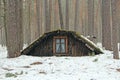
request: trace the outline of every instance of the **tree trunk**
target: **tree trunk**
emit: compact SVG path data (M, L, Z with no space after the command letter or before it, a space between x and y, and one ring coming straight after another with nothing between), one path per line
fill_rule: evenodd
M79 27L79 16L78 18L79 14L79 0L76 0L75 3L75 16L74 25L74 29L76 32Z
M15 1L16 7L16 11L15 9L16 13L16 21L18 29L17 36L18 41L17 39L18 42L19 50L22 50L23 46L23 22L22 24L23 17L22 19L23 15L23 11L22 13L23 7L23 1L21 0L17 0ZM19 53L18 55L20 55Z
M2 20L2 12L0 12L0 31L2 28L2 22L1 24ZM2 0L0 0L0 11L2 11Z
M7 44L7 37L6 24L7 24L6 21L7 21L6 17L7 11L6 12L7 9L6 4L7 6L6 0L3 0L4 6L4 16L3 14L4 18L3 16L4 20L3 18L4 26L5 31L4 29L5 32L5 36L4 34L6 41L5 39L6 42L6 46Z
M28 0L26 1L27 5L27 10L28 8L27 13L27 23L28 21L27 30L29 31L26 32L27 42L28 46L31 42L31 6L30 6L31 4L31 0Z
M36 0L36 8L37 20L37 26L38 34L38 38L40 35L40 26L41 28L40 23L41 25L40 20L40 0Z
M95 40L93 40L94 34L94 0L88 0L88 35L91 37L89 39L93 41Z
M61 30L62 29L64 29L63 18L62 9L61 4L61 0L58 0L59 10L60 23Z
M60 21L59 17L60 19L59 15L59 11L58 0L53 0L55 1L54 4L54 29L57 30L55 29L60 29Z
M0 12L0 46L2 43L2 12ZM2 11L2 0L0 0L0 11Z
M119 15L120 17L119 11L120 11L118 6L120 5L120 1L118 0L111 0L111 4L112 14L112 36L113 50L113 58L115 59L119 59L118 45L118 31L120 20Z
M44 1L45 13L45 32L49 32L50 31L50 27L49 24L50 26L50 22L49 9L48 4L48 0L46 0Z
M6 27L5 25L6 29L5 27L6 31L6 39L7 43L6 41L7 45L6 43L7 47L8 53L8 58L12 58L16 57L20 55L20 50L22 49L23 45L23 39L22 35L23 37L22 30L22 0L5 0L4 3L5 3L6 13L5 12L6 16Z
M68 29L69 31L69 0L66 0L66 27L65 25L67 31Z
M51 24L52 12L52 0L49 0L49 31L51 31Z
M111 3L110 5L110 0L102 0L102 44L104 48L105 46L105 49L110 50L112 50L111 41L111 28L110 17L111 13L110 10L111 12L110 7Z

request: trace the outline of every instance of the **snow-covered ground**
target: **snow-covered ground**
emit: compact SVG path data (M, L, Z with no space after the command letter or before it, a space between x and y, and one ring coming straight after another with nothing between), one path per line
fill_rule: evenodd
M120 80L120 60L115 60L111 57L113 56L110 51L105 51L104 50L105 54L102 54L94 56L78 57L37 57L27 56L23 55L19 57L10 59L6 58L7 54L6 48L0 46L0 80Z

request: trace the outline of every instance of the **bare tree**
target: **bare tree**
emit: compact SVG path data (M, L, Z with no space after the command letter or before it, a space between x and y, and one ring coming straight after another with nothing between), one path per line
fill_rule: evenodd
M102 42L102 37L101 39L102 35L102 19L101 21L102 18L102 14L101 16L102 12L100 11L102 11L101 7L102 8L101 4L102 6L102 0L95 0L94 3L94 34L96 37L95 42Z
M18 40L19 50L22 50L23 46L23 22L22 24L23 20L23 0L16 0L15 5L16 3L16 21L18 28L17 40L18 38L17 42ZM15 55L17 56L21 55L19 54Z
M0 44L2 44L2 12L0 12ZM0 0L0 11L2 11L2 0Z
M46 0L44 1L45 13L45 30L46 32L50 31L50 25L49 27L50 23L50 19L49 12L48 0Z
M28 8L28 13L27 11L28 15L26 16L28 16L27 20L28 22L27 31L28 29L27 36L28 36L27 39L27 43L30 44L31 42L31 14L30 16L31 12L31 8L30 4L31 6L31 1L29 0L25 1L27 2Z
M52 19L51 21L52 15L52 0L49 0L49 31L50 31L52 27L51 28Z
M76 0L75 3L75 16L74 25L74 29L76 32L79 26L79 17L78 17L80 13L79 12L79 0Z
M88 0L88 35L90 36L90 40L92 40L93 42L94 30L94 0Z
M63 18L62 9L61 4L61 0L58 0L59 10L60 23L61 30L62 29L64 29Z
M68 29L69 31L69 0L66 0L66 27L65 25L67 31Z
M112 50L111 43L111 24L110 17L111 13L110 10L111 12L110 7L111 3L110 5L110 0L102 0L102 43L104 48L105 46L105 49L110 50Z
M32 23L31 15L31 11L32 13L31 8L32 8L31 5L31 0L22 0L24 1L23 4L23 24L22 22L23 26L23 32L24 44L28 44L28 46L31 42L31 21Z
M2 16L2 12L0 12L0 29L0 31L2 27L1 26L2 25L1 22L1 16L2 18L1 14ZM0 0L0 11L3 11L2 10L2 0Z
M37 24L38 36L40 36L40 26L41 28L40 23L41 25L40 20L40 0L36 0L36 8L37 20Z
M5 25L6 29L5 27L6 31L6 41L8 53L8 57L11 58L12 58L16 57L20 55L20 50L22 49L23 45L23 40L22 36L23 38L22 29L22 0L5 0L4 2L6 10L6 27Z
M120 11L118 6L120 5L120 1L118 0L111 0L111 4L112 14L112 36L113 50L113 58L115 59L119 59L118 45L118 29L120 21L119 15L120 17L119 11Z

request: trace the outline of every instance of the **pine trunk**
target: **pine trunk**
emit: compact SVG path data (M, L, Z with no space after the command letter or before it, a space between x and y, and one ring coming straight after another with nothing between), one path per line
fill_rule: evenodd
M95 40L93 40L94 34L94 0L88 0L88 35L91 37L89 39L93 41Z
M110 7L111 3L110 5L110 0L102 0L102 44L104 48L105 46L105 49L110 50L112 50L111 41L111 25L110 21L111 23L110 19L111 15L110 17L111 13L110 10L111 12Z
M78 18L79 14L79 0L76 0L75 3L75 16L74 25L74 29L76 32L79 27L79 16Z
M112 35L113 49L113 58L115 59L119 59L118 45L118 30L120 21L119 14L120 16L119 11L120 11L118 6L120 5L120 1L118 0L111 0L111 5L112 9L111 7L112 11Z
M60 23L61 30L62 29L64 29L63 21L63 17L61 5L61 1L59 0L58 0L59 10Z
M20 50L22 49L23 45L23 39L22 34L23 36L22 31L22 0L6 0L5 4L7 5L5 5L6 9L6 27L5 25L6 29L5 27L6 31L6 39L7 43L6 41L8 53L8 58L12 58L16 57L20 55Z
M67 31L68 29L69 31L69 0L66 0L66 27L65 25Z
M40 23L41 25L40 20L40 0L36 0L36 8L37 20L37 26L38 34L38 38L40 35L40 26L41 28Z

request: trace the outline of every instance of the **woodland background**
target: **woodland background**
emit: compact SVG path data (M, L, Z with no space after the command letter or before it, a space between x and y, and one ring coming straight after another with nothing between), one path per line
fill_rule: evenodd
M112 50L116 53L118 53L117 43L119 43L120 41L120 35L119 37L120 31L120 0L0 0L0 44L2 45L6 45L10 54L9 57L11 57L15 56L14 54L18 52L22 49L23 45L24 44L28 44L28 45L35 40L41 35L47 32L59 29L74 31L85 36L91 40L96 43L100 42L104 48L108 50Z

